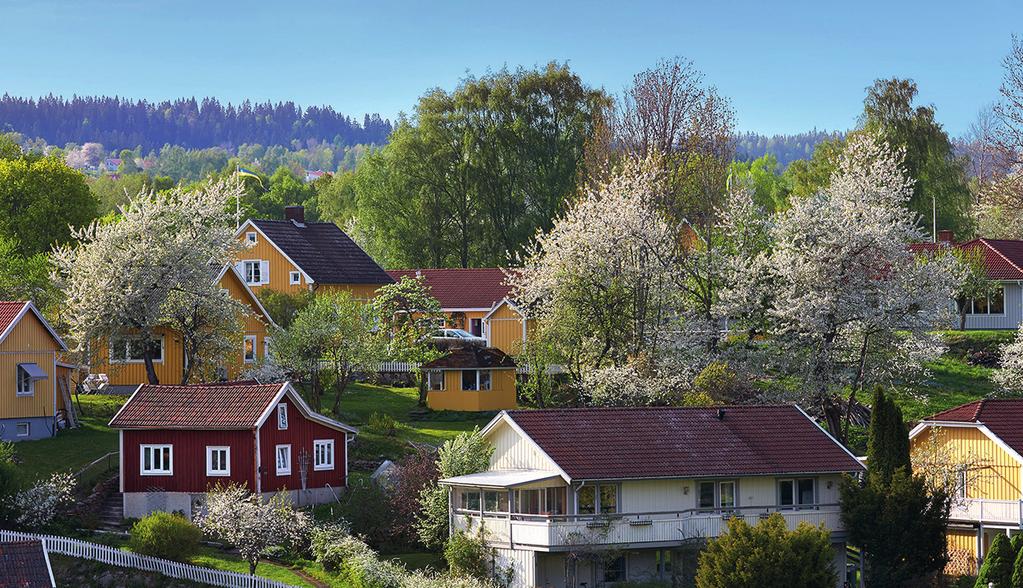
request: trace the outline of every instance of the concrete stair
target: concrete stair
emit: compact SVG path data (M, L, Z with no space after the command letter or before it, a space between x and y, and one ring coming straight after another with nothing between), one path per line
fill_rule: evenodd
M122 493L116 492L109 495L104 501L100 513L100 522L102 527L106 529L117 530L123 530L125 527L123 516L123 508L124 502Z

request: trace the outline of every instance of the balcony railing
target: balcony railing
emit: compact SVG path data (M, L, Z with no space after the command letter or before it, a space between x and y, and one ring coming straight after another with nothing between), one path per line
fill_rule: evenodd
M455 530L478 530L481 523L485 526L488 542L495 546L517 546L537 548L570 548L575 545L616 545L642 543L685 543L719 536L726 531L729 519L739 517L752 525L774 512L781 513L790 529L795 529L802 521L815 525L823 524L831 532L841 531L840 508L838 504L822 504L797 508L773 506L737 507L733 509L712 511L696 509L683 511L632 513L604 515L557 515L553 516L504 513L480 513L476 511L456 510L453 519Z
M950 513L950 520L969 521L1019 525L1021 521L1021 511L1023 511L1023 501L1017 500L1003 500L971 499L967 498L952 506Z

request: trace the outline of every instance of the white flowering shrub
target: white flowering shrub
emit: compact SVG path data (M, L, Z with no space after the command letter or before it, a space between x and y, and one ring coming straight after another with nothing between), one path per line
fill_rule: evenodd
M250 574L254 574L259 559L279 548L299 548L308 536L311 524L309 514L295 509L288 495L282 492L274 495L269 499L251 493L243 486L233 484L228 486L219 486L207 493L205 512L196 517L195 524L212 538L222 541L238 549L242 557L249 563Z
M69 472L53 473L49 478L42 480L30 488L15 495L11 501L11 510L15 513L15 521L20 527L30 530L41 530L45 528L74 503L75 476Z
M1006 344L1001 347L1000 367L992 375L993 380L1003 393L1011 395L1018 395L1023 394L1023 331L1019 331L1012 342Z
M274 383L287 381L289 378L287 371L270 358L259 360L251 367L243 371L240 376L240 380L253 380L262 383Z

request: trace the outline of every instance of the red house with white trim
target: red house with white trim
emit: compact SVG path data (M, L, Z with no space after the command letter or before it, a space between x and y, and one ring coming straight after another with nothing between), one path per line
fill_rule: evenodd
M290 383L229 382L213 384L177 385L140 385L109 424L120 432L120 489L124 497L124 517L140 517L155 511L180 511L190 517L201 505L206 489L219 483L239 483L259 493L288 492L295 504L303 505L333 501L334 493L347 484L347 445L357 433L356 429L312 411Z

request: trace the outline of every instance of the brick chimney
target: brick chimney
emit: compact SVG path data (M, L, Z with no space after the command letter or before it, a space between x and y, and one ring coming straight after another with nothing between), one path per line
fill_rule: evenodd
M294 206L286 206L284 210L284 215L286 220L290 220L297 224L302 225L305 223L304 214L304 207L300 205Z
M950 244L954 244L954 231L950 230L938 230L938 236L937 240L939 243Z

